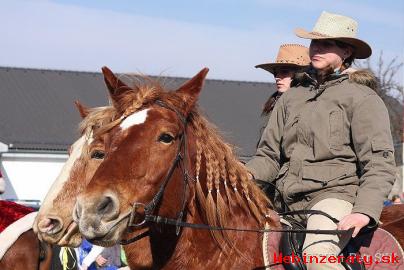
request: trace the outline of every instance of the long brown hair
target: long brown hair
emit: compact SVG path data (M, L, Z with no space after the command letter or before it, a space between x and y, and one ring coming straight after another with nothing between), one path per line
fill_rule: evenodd
M265 103L262 111L261 116L265 116L269 115L272 111L277 101L280 97L282 94L282 92L277 91L271 95Z

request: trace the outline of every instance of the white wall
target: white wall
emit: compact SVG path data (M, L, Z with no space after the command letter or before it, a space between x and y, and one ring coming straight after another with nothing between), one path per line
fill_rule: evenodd
M5 193L0 197L3 199L36 200L42 201L51 185L58 175L67 159L68 156L64 154L34 154L12 153L3 153L0 157L0 165L6 185Z

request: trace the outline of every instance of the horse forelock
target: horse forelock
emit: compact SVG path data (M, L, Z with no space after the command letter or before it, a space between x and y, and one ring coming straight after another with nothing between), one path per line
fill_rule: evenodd
M98 107L90 109L89 114L80 122L79 127L79 131L82 135L91 131L95 133L98 129L115 120L117 116L117 112L115 108L111 106L107 106L103 107Z

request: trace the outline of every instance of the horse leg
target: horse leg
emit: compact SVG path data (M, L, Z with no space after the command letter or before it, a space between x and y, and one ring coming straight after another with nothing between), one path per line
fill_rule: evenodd
M21 235L17 240L4 255L0 263L0 270L37 270L39 267L39 263L40 243L36 235L33 230L29 230Z

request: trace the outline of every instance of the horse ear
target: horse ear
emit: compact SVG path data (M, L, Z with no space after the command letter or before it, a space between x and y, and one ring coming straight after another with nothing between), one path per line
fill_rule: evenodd
M209 70L208 68L204 68L197 74L192 78L186 82L178 89L176 91L181 97L183 100L185 104L185 113L188 114L189 112L195 104L198 98L200 92L203 86L204 81L207 74Z
M90 110L79 102L80 101L76 101L74 102L76 106L76 107L78 110L80 114L80 115L83 119L88 115Z
M102 71L104 78L105 83L109 91L109 95L112 101L112 104L115 108L116 106L120 95L125 92L131 90L131 88L123 82L117 77L115 75L108 67L104 66L103 68L102 66Z

